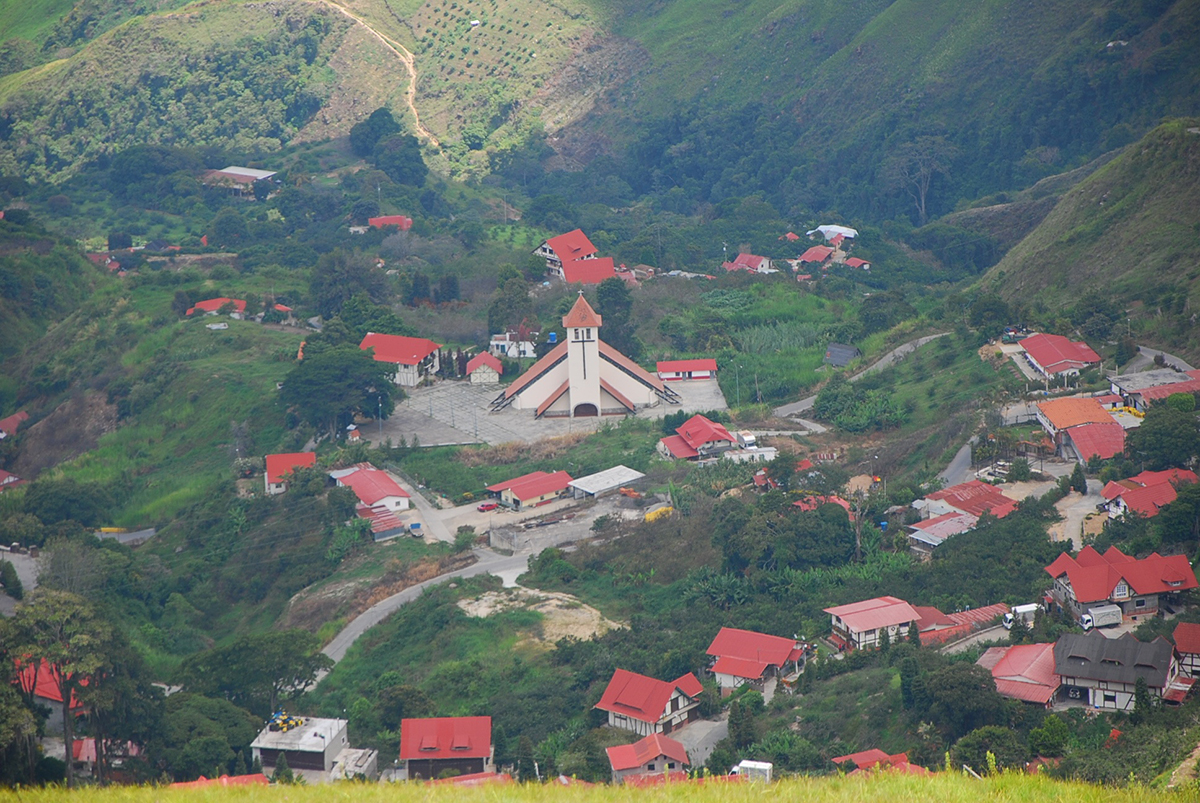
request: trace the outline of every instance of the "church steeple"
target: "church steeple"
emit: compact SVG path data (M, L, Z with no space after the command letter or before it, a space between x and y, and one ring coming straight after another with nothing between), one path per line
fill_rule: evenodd
M597 330L602 324L602 319L587 302L581 291L574 305L562 320L568 345L568 398L572 417L599 415L601 409L599 340Z
M562 320L563 327L568 330L574 327L582 327L599 328L602 324L602 317L594 311L585 298L581 289L578 298L572 308Z

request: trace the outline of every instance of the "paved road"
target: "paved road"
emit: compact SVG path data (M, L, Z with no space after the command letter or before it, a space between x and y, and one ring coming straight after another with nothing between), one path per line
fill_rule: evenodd
M402 606L418 598L428 587L457 578L465 578L487 573L493 574L510 573L517 569L518 574L526 568L530 555L522 554L506 557L484 549L476 549L475 554L479 560L470 566L436 577L403 590L377 603L350 622L321 652L338 662L342 659L351 645L369 629L379 623Z
M853 382L869 373L889 367L899 361L909 353L933 340L944 336L949 333L938 333L913 340L900 346L885 354L877 361L859 373L849 377L849 381ZM817 397L813 395L797 402L781 406L774 410L774 415L778 417L788 417L811 410ZM805 426L822 433L825 429L808 421L804 421Z
M1008 631L1000 624L977 632L959 641L954 642L940 649L943 654L954 654L963 652L975 646L985 643L999 641L1006 641L1008 637Z
M1087 484L1089 492L1086 496L1073 493L1059 502L1056 507L1063 516L1063 520L1052 525L1050 529L1051 540L1070 540L1074 551L1082 550L1082 529L1086 516L1097 512L1097 505L1104 500L1100 494L1104 485L1096 479L1088 479Z
M1139 352L1123 369L1123 373L1151 370L1157 367L1153 361L1156 356L1161 354L1164 359L1166 366L1172 366L1184 371L1196 370L1193 367L1179 357L1163 351L1144 346L1138 346Z
M937 475L947 487L967 482L974 478L972 470L972 445L978 438L973 437L960 448L946 468Z
M680 730L673 732L670 736L684 745L692 767L699 767L704 765L718 742L728 736L728 711L724 711L717 720L699 720L690 723Z
M390 474L397 482L410 496L410 503L418 511L426 531L424 535L439 541L453 542L454 536L444 522L442 512L436 508L416 489L404 479L394 474Z

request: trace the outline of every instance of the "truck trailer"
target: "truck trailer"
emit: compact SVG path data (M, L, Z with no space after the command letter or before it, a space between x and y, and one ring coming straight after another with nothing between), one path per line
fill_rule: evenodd
M1107 627L1120 625L1123 621L1123 611L1119 605L1111 604L1089 608L1080 618L1080 625L1086 632L1095 627Z
M1036 603L1013 606L1009 612L1004 614L1003 621L1003 625L1006 629L1011 630L1015 622L1020 621L1028 628L1033 628L1037 611L1041 609L1040 605Z

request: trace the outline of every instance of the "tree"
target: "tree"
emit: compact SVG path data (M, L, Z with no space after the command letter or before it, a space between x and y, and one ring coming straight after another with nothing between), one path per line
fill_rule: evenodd
M388 300L389 293L385 277L364 254L347 252L340 249L335 249L318 259L310 280L310 291L318 312L327 319L336 316L348 300L360 294L365 294L372 302L379 303Z
M1064 754L1070 734L1068 726L1058 716L1051 714L1044 719L1040 727L1032 729L1029 734L1029 748L1034 755L1046 757L1058 757Z
M301 693L316 677L319 672L333 667L332 661L319 650L320 644L315 635L299 630L290 630L240 637L226 647L216 648L188 658L181 667L181 675L186 689L197 693L221 697L264 717L277 710L281 700Z
M991 766L986 754L994 755L997 768L1023 768L1029 754L1017 734L1008 728L992 725L974 730L964 736L955 743L951 751L952 759L957 765L965 764L980 772Z
M72 755L74 736L74 713L69 701L77 699L83 686L109 665L107 652L112 636L111 626L97 615L93 607L80 597L66 592L38 588L27 603L17 608L9 629L8 653L24 667L36 667L43 661L51 668L51 674L63 702L63 730L66 755ZM73 763L68 761L66 776L68 786L74 786Z
M174 295L171 306L172 311L181 317L185 315L188 309L192 307L194 303L189 293L185 290L177 290Z
M261 719L225 700L209 698L184 691L170 696L164 703L162 726L147 743L147 757L156 769L167 772L178 781L191 780L210 772L214 766L226 766L236 756L236 750L247 748L261 727ZM257 765L257 771L261 772L261 765Z
M238 211L227 206L219 212L210 223L208 229L209 243L218 247L237 247L246 241L247 231L245 220Z
M1166 398L1165 403L1175 409L1187 413L1191 413L1195 411L1196 407L1196 396L1192 393L1173 393Z
M1156 470L1186 466L1200 451L1200 433L1194 413L1186 412L1165 404L1155 404L1148 411L1140 426L1129 431L1126 443L1126 453L1133 459L1141 460L1147 469Z
M641 347L634 335L635 325L631 325L630 318L633 307L633 299L627 284L619 278L612 277L603 281L596 289L597 310L603 317L603 329L604 341L636 361L640 356Z
M275 766L275 770L272 779L274 783L288 784L292 784L296 781L294 775L288 764L285 751L279 751Z
M360 157L367 157L371 155L376 145L382 138L400 133L402 129L388 108L379 108L372 112L368 118L356 124L350 129L349 140L353 152Z
M414 136L403 134L395 134L379 139L374 148L372 154L376 167L398 184L414 186L419 186L423 184L428 173L428 169L421 155L419 142Z
M992 724L998 720L1002 707L1002 702L989 671L973 664L955 663L929 674L925 687L929 700L926 715L946 732L949 738L956 739L977 728Z
M394 409L394 399L403 398L402 392L393 382L387 365L374 360L369 353L352 346L337 346L307 357L289 372L285 378L280 393L281 402L295 408L300 416L316 427L327 428L330 438L335 437L338 427L349 422L354 412L370 415L380 414L386 419Z
M902 659L899 666L900 686L903 708L912 710L914 703L913 682L919 674L919 667L915 659L911 655ZM918 628L910 627L910 633Z
M107 239L108 251L131 248L132 244L132 237L129 233L120 231L111 231L108 235Z
M1150 694L1147 682L1144 677L1139 676L1135 682L1134 703L1132 718L1135 723L1140 724L1148 721L1153 712L1154 702Z
M1088 492L1086 477L1082 463L1076 463L1071 476L1071 484L1074 489L1085 496Z
M942 136L919 136L912 142L903 145L884 163L883 171L885 180L893 189L903 189L911 198L918 212L918 226L924 226L928 219L927 202L931 185L935 176L949 176L949 165L957 155L957 149Z
M3 586L4 592L10 597L16 600L21 600L24 594L23 586L16 571L15 567L11 562L4 560L0 560L0 586Z

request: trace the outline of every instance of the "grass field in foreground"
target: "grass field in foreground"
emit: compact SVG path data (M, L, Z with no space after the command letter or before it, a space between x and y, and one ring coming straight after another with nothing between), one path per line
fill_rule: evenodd
M1177 799L1175 795L1136 785L1120 789L1065 782L1014 774L979 781L956 774L925 777L882 775L852 778L802 779L782 781L772 785L715 783L702 785L683 783L641 790L607 786L586 788L551 785L513 785L463 789L450 786L429 787L424 785L346 783L314 787L283 787L223 788L175 790L151 787L116 787L72 792L58 788L40 789L0 790L0 800L27 803L56 803L83 799L100 803L168 801L287 801L291 803L334 803L338 801L405 803L412 801L526 801L536 803L547 801L685 801L742 803L764 799L803 800L807 803L867 803L873 801L892 803L936 801L943 803L1031 803L1050 800L1056 803L1134 803Z

